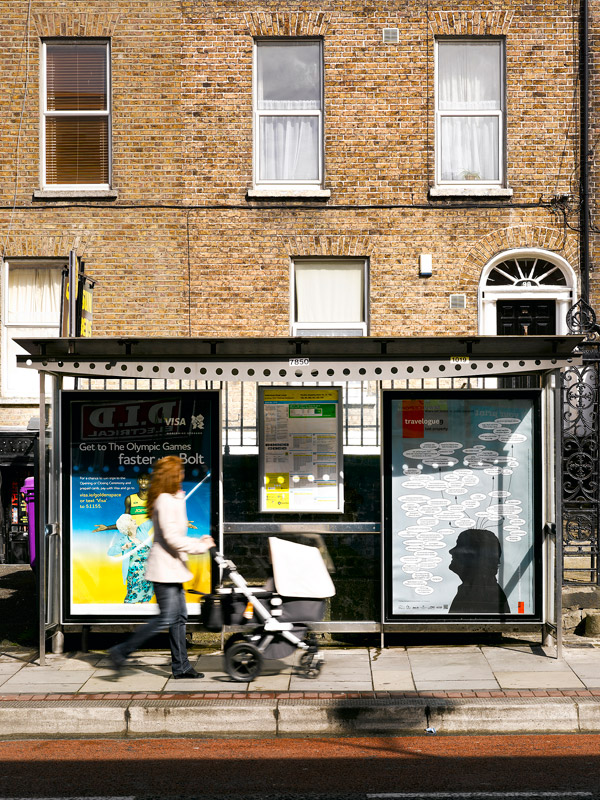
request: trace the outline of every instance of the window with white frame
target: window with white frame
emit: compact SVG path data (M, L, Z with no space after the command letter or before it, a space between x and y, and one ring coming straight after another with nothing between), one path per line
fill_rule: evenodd
M291 186L297 189L321 186L323 170L323 112L322 45L318 40L263 40L255 43L254 136L255 186L281 188Z
M365 259L340 260L329 259L327 260L296 260L293 265L292 274L292 334L297 335L322 336L362 336L367 334L367 271Z
M110 188L110 104L109 45L107 41L73 40L43 42L42 109L42 183L44 188L105 189Z
M504 179L504 46L503 40L477 39L442 39L436 41L436 183L468 186L503 185Z
M7 397L33 398L39 395L39 379L36 371L17 367L16 355L26 352L13 341L20 338L52 337L59 335L62 264L55 261L23 261L6 261L3 266L2 351L2 396Z

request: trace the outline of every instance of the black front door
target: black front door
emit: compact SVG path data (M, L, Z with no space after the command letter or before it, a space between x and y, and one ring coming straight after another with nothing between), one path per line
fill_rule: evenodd
M556 312L554 300L534 300L516 301L497 301L497 335L554 335L556 331Z

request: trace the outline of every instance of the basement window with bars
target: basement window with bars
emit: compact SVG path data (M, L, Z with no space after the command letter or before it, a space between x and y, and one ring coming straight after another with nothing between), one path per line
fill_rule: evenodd
M42 171L44 188L63 189L110 189L110 130L111 124L109 88L110 82L109 65L110 57L109 42L94 40L62 40L43 42L43 70Z

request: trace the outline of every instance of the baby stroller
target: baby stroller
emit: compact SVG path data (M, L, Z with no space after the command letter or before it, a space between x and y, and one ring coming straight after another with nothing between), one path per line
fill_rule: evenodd
M224 645L225 670L233 681L250 682L260 675L264 658L279 659L288 656L296 649L301 650L300 674L310 678L318 676L324 660L309 624L323 619L326 598L335 595L333 583L318 549L270 536L269 544L273 576L264 587L249 586L237 570L236 565L218 553L213 553L213 559L222 571L222 580L228 578L233 588L218 588L216 592L206 597L202 605L202 623L210 630L222 630L223 625L248 625L253 627L248 633L238 632L231 635Z

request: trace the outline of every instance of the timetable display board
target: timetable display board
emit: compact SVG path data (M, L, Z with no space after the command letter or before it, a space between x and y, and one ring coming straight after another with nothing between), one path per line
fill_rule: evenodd
M541 440L539 391L518 390L514 391L407 392L385 391L383 400L385 575L386 620L421 617L489 620L510 617L521 621L539 619L541 600Z
M338 387L309 388L301 387L259 387L260 453L260 511L289 513L310 512L339 513L343 511L342 390Z

